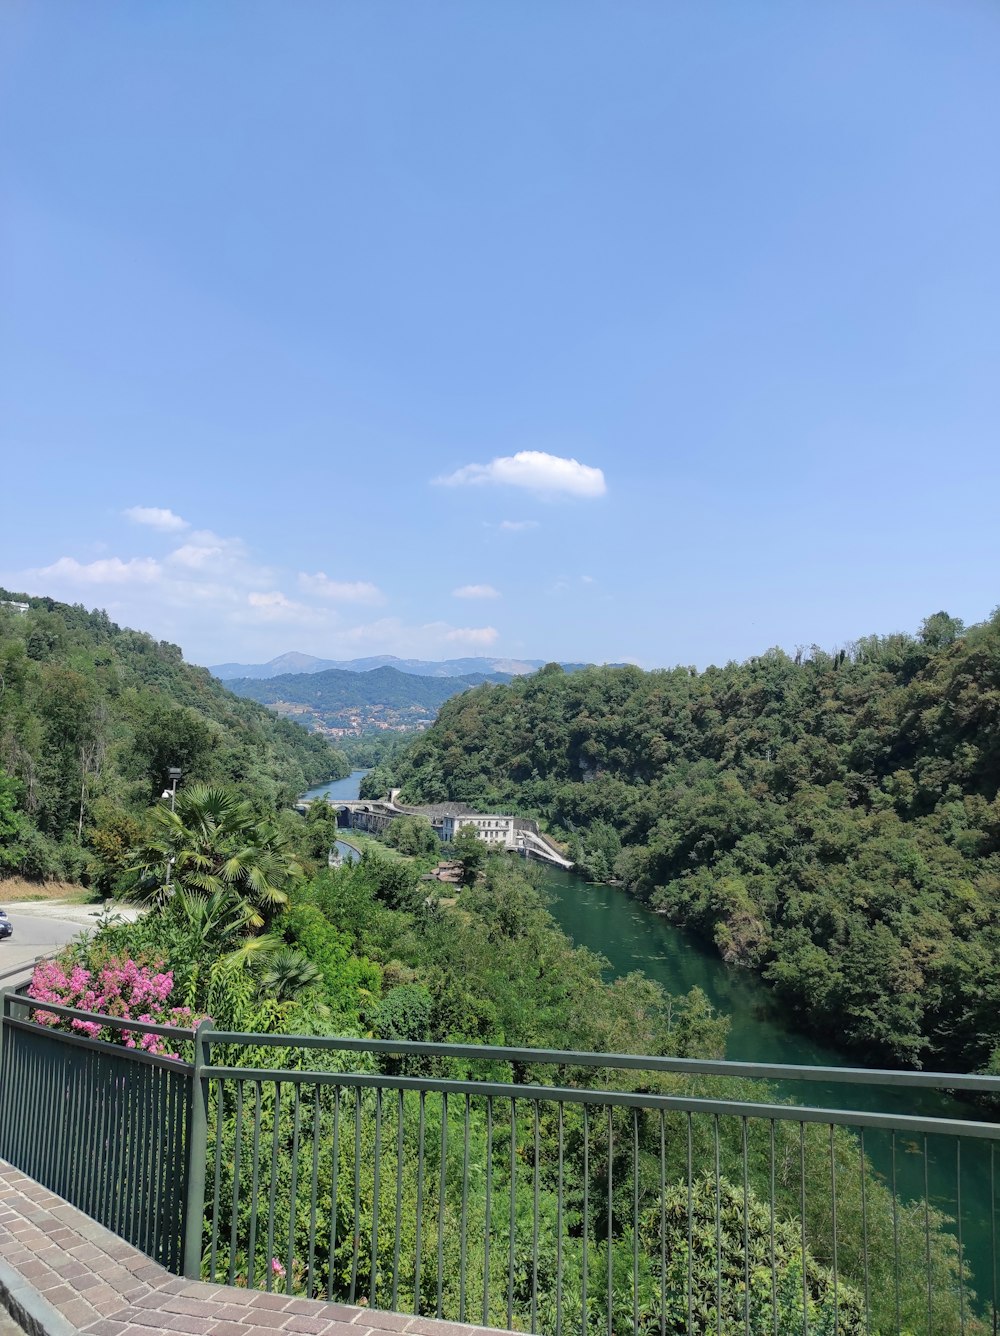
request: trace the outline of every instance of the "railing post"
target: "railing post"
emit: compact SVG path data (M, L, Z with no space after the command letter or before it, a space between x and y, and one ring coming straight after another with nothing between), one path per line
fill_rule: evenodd
M202 1236L204 1214L207 1161L209 1083L203 1072L208 1063L208 1044L206 1033L214 1023L207 1019L201 1021L194 1032L194 1057L186 1149L187 1182L183 1250L183 1273L188 1279L199 1280L201 1276Z
M0 1080L2 1080L2 1070L5 1024L9 1010L8 993L15 991L5 986L0 989ZM4 1114L5 1102L2 1097L2 1090L0 1090L0 1155L4 1154L5 1149L2 1139L5 1119Z

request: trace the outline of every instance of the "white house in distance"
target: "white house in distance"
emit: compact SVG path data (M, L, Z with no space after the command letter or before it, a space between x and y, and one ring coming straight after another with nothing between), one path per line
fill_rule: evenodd
M512 849L516 847L515 832L515 817L492 814L463 813L461 814L447 814L442 817L440 834L443 841L450 843L462 827L471 827L475 829L478 839L492 846Z

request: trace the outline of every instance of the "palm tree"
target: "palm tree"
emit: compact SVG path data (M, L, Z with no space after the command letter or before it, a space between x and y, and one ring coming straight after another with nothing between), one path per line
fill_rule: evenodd
M229 789L198 784L178 794L174 811L163 805L153 808L151 836L139 853L133 869L139 875L134 893L148 903L161 905L180 892L189 903L199 898L205 902L204 917L218 923L240 920L249 934L261 931L288 900L287 885L304 871L287 844L286 835L271 821L261 818L250 804Z
M321 971L304 953L285 945L260 957L258 978L261 992L280 1001L294 1000L300 994L321 979Z

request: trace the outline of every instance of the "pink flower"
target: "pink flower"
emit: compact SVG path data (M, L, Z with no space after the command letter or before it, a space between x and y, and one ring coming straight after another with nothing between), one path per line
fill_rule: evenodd
M174 981L172 971L164 970L162 961L146 966L127 957L105 959L96 974L79 965L73 965L68 974L58 961L43 961L35 971L27 993L33 1000L58 1004L126 1021L137 1018L144 1022L194 1028L199 1019L186 1007L169 1007L169 1000ZM76 1018L67 1021L50 1012L34 1012L37 1023L74 1030L91 1037L121 1044L130 1049L141 1048L156 1055L176 1058L180 1055L168 1050L164 1036L139 1035Z
M271 1269L274 1275L281 1277L286 1276L286 1270L278 1258L272 1256L271 1263Z

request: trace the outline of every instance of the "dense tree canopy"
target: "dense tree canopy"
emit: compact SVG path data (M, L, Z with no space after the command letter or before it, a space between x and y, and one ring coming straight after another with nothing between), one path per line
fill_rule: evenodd
M235 696L205 670L185 664L178 647L114 625L104 612L19 596L30 605L25 614L7 605L14 596L0 590L0 875L92 877L109 890L121 866L124 848L134 835L129 823L164 789L167 767L181 766L185 783L235 784L270 808L290 800L310 784L347 774L347 761L322 739L272 716L258 704Z
M804 1024L879 1059L979 1069L1000 1060L1000 616L968 629L945 613L935 613L915 635L871 636L835 653L771 651L742 664L645 673L634 667L549 672L469 693L444 704L437 722L394 767L406 801L460 800L534 815L566 838L582 866L598 879L617 879L656 909L712 939L725 959L760 970Z

